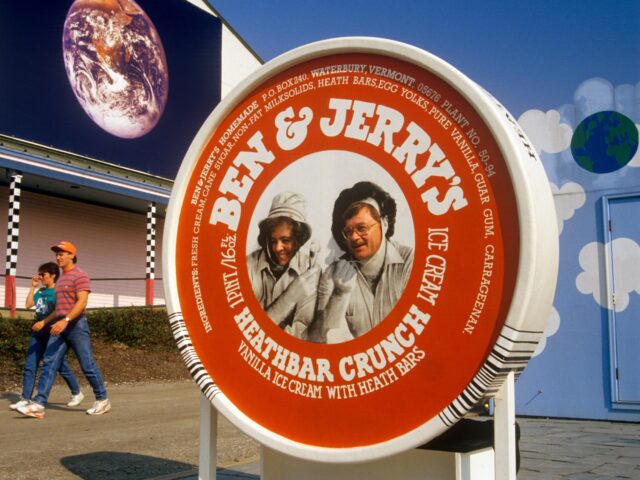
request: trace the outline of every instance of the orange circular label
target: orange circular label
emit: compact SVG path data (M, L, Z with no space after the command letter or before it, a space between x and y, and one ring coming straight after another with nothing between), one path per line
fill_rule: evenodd
M245 419L287 441L315 448L345 449L381 444L415 431L435 419L446 429L481 399L497 371L489 370L486 385L478 376L495 346L505 322L516 280L520 240L515 194L503 154L482 115L447 79L421 66L389 55L359 52L315 56L282 68L227 105L225 112L209 128L207 139L182 175L183 184L175 225L174 280L180 304L172 308L181 313L195 356L189 360L194 377L206 376Z

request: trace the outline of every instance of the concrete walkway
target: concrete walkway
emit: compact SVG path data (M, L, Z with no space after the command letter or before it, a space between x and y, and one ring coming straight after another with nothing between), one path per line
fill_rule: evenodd
M521 440L520 445L522 462L518 480L554 480L558 479L577 480L628 479L640 480L640 423L621 423L590 421L518 418L521 429Z

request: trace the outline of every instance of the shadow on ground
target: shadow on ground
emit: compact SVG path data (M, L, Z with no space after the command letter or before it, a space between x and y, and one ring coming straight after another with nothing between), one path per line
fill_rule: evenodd
M65 457L59 461L63 466L79 478L85 480L141 480L189 471L193 471L195 465L150 456L121 452L110 452L106 451Z
M260 474L250 473L254 471L256 467L255 463L250 465L240 466L229 469L222 469L218 468L216 474L218 480L260 480ZM189 479L197 480L197 476L194 476Z

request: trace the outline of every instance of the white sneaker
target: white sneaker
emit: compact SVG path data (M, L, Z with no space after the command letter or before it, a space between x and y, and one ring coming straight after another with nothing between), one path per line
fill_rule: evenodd
M80 392L76 395L72 395L71 399L67 404L67 406L72 407L78 406L83 401L84 397L83 393L81 392Z
M45 412L44 406L38 404L31 401L29 404L23 407L20 407L16 410L23 415L31 417L40 419L44 418Z
M13 410L16 410L22 407L26 407L30 402L29 400L24 399L20 399L20 400L10 405L9 408Z
M111 405L108 399L100 400L95 401L92 407L86 411L87 414L92 415L101 415L108 412L111 408Z

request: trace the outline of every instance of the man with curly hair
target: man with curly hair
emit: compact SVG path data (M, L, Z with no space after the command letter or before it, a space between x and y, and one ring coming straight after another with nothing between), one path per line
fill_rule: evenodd
M317 243L310 241L311 228L306 221L306 201L301 194L289 192L282 192L274 197L268 216L260 222L258 240L260 248L247 256L247 267L254 294L270 318L287 332L299 338L306 338L306 330L313 317L315 306L317 285L320 274L320 267L316 265Z
M358 182L350 188L343 190L335 201L332 218L332 234L335 241L345 254L331 264L322 275L318 289L317 310L313 324L308 333L309 340L320 343L337 343L361 336L380 323L394 307L403 293L412 269L414 254L413 249L391 240L395 230L396 202L388 193L372 182Z

